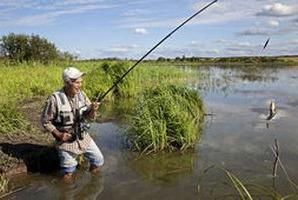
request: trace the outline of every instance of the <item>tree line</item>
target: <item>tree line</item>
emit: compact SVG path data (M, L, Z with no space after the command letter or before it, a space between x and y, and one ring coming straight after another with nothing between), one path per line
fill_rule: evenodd
M10 33L1 37L0 42L0 56L9 60L9 61L20 62L20 63L33 61L40 62L47 65L50 61L59 60L72 60L76 58L68 52L63 52L59 51L55 44L49 41L45 38L41 37L38 35L32 35L20 34Z

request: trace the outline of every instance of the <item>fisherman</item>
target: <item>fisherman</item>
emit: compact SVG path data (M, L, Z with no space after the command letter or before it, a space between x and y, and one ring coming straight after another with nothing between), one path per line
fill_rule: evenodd
M58 155L60 160L60 166L64 174L63 179L66 181L70 181L78 163L76 159L78 155L83 154L89 160L90 166L89 170L94 173L98 173L100 171L100 167L104 164L104 159L101 152L89 134L84 130L78 130L76 134L76 129L77 125L83 129L84 125L79 123L83 122L75 120L78 119L94 119L100 103L95 102L91 103L89 99L81 89L84 73L74 67L70 67L65 69L62 75L64 86L63 88L53 93L48 99L46 103L42 114L41 121L44 128L53 135L56 140L55 145L58 151Z

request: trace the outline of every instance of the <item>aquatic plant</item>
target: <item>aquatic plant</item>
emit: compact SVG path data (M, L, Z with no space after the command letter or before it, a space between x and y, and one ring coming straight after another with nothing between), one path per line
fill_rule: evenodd
M221 198L228 199L239 199L243 200L264 199L280 200L293 199L297 199L298 195L298 188L296 187L292 187L292 193L286 195L278 192L275 186L272 187L260 185L260 184L248 182L248 180L241 180L240 178L230 171L224 168L212 165L204 170L202 175L200 176L199 183L197 187L200 194L201 190L201 183L203 176L204 176L213 169L218 170L220 171L218 172L222 172L225 174L229 181L229 186L224 190L228 191L230 189L235 189L237 193L227 194L223 197ZM293 182L288 180L292 186ZM226 182L224 182L224 185L226 185ZM274 176L273 179L275 178Z
M185 150L189 148L193 148L200 137L201 133L200 128L200 124L203 120L203 104L202 100L197 92L185 87L170 85L172 86L161 86L151 90L146 90L137 100L132 113L128 115L130 130L128 131L127 136L133 150L135 150L148 153L161 151L165 150L170 151L181 150Z
M241 200L254 200L253 196L259 197L268 198L275 200L295 199L297 199L298 195L297 194L297 190L293 192L295 192L296 193L285 195L285 196L277 192L275 188L272 188L266 187L256 184L245 185L237 176L225 169L222 170L226 173L226 174L231 182L231 186L235 188ZM251 190L252 191L249 191L248 186L250 186Z
M241 200L253 200L252 196L251 195L248 191L248 190L242 182L232 173L227 170L224 170L224 171L232 183L232 185L237 191L239 195Z

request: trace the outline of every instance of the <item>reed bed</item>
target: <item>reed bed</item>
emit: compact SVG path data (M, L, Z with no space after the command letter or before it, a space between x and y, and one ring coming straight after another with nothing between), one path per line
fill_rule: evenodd
M169 85L171 86L161 86L151 90L146 90L136 101L132 114L128 115L130 129L127 134L128 140L132 149L140 152L149 154L150 153L162 151L174 151L179 150L183 151L194 147L201 135L200 122L202 122L204 117L203 104L202 100L197 92L185 87Z

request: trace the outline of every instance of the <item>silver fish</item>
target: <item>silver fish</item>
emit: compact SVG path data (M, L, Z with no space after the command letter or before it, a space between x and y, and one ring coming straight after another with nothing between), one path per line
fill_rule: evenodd
M269 113L267 117L266 116L266 120L270 120L276 115L277 111L276 110L276 106L275 101L271 101L269 107Z

